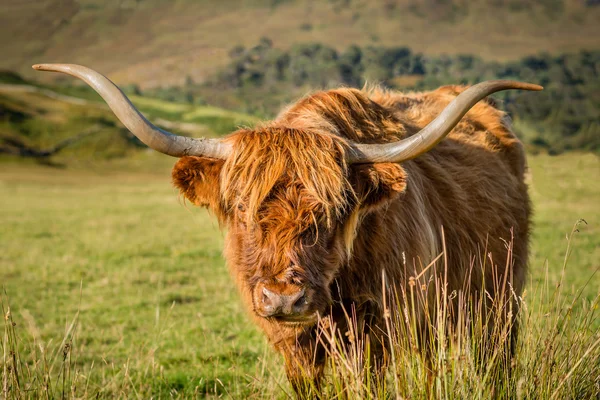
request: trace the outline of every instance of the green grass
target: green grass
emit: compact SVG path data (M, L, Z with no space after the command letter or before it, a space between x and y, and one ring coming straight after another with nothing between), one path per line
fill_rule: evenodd
M2 170L2 265L0 279L9 296L13 315L21 332L38 331L37 343L60 342L65 325L80 311L74 349L77 366L90 381L90 392L104 395L142 393L168 393L172 388L189 393L195 390L239 393L248 382L246 375L257 376L265 350L263 340L245 316L221 257L222 237L214 220L205 212L184 207L169 184L168 169L157 175L110 173L101 176L87 172L30 169L20 167ZM125 369L134 383L127 381Z
M600 161L597 156L590 154L570 154L572 155L554 157L545 155L530 156L528 160L531 169L530 192L534 207L534 224L531 251L531 276L533 281L540 282L542 277L539 273L548 262L552 279L557 278L560 262L565 253L567 242L566 236L577 219L584 219L587 223L581 225L571 257L567 272L569 278L565 283L573 290L581 288L592 273L600 268L600 198ZM597 294L600 287L600 277L598 273L584 293L590 299Z
M23 397L68 397L133 398L208 397L259 398L286 397L290 390L283 375L282 364L246 314L221 256L223 236L215 219L205 211L185 204L170 184L170 158L149 154L120 163L75 164L63 169L5 162L0 168L0 284L5 292L1 301L5 313L10 306L0 358L2 378L16 376L4 370L13 348L15 352ZM531 192L536 210L529 283L525 299L531 312L522 332L528 353L522 355L523 376L532 380L540 365L530 361L545 358L567 365L548 377L564 376L575 364L565 360L569 343L573 357L582 357L586 345L597 339L599 324L597 311L589 310L600 286L600 274L593 275L600 259L600 191L598 158L584 153L556 157L529 156L532 173ZM572 239L573 250L564 275L561 303L545 303L539 293L552 293L560 278L569 234L576 219L586 219ZM556 320L567 324L560 339L576 341L560 345L549 356L535 338L545 338ZM575 370L574 381L599 373L600 367L588 358L581 365L586 371ZM584 323L584 313L597 316ZM545 393L550 393L560 382L554 382ZM569 393L578 393L569 380ZM10 398L17 396L14 381ZM413 392L415 398L423 398L423 392Z

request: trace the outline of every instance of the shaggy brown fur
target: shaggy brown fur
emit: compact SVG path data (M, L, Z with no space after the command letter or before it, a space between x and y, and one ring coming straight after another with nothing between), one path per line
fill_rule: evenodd
M447 86L431 92L403 94L378 90L339 89L312 94L287 109L275 120L251 130L239 130L227 138L233 145L234 152L225 162L199 157L182 157L173 169L174 183L189 200L198 205L209 207L227 229L225 256L249 310L255 311L260 300L256 285L268 285L284 294L304 287L309 307L302 317L293 321L261 317L255 312L251 313L274 345L285 357L288 376L298 391L307 378L319 382L326 355L316 342L316 315L330 315L340 327L344 326L342 307L354 306L378 345L371 349L376 359L381 359L384 351L382 306L383 298L381 277L384 270L390 288L401 288L410 277L419 274L442 250L442 226L445 236L448 290L467 290L480 294L483 288L494 298L493 281L500 278L489 259L503 266L510 251L505 243L513 241L512 262L507 267L514 292L521 293L526 270L530 207L524 178L525 158L522 146L510 129L504 114L489 103L480 102L468 113L446 139L428 153L401 164L388 163L348 165L345 160L349 142L374 143L395 141L415 133L437 116L465 86ZM427 275L439 274L441 269L430 268Z

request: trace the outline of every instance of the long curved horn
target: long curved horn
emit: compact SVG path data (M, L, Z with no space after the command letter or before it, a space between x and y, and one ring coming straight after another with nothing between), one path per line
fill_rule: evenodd
M179 157L187 155L203 156L212 158L225 159L231 152L231 146L219 140L202 138L198 139L175 135L159 128L148 121L135 107L123 92L111 81L100 73L83 66L72 64L38 64L33 66L34 70L61 72L81 79L94 89L106 102L117 117L130 131L144 143L153 149L170 156Z
M456 97L438 116L419 132L407 138L394 143L372 144L355 144L351 146L348 159L349 163L399 162L412 159L430 150L446 137L468 111L478 102L493 93L509 89L516 89L538 91L544 88L534 84L503 80L494 80L480 83L470 87Z

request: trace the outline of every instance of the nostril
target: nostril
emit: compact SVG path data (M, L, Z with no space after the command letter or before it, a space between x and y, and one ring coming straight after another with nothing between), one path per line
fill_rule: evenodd
M308 303L308 299L303 289L297 299L293 304L293 307L294 311L298 311L303 309Z
M306 304L307 303L306 299L306 295L305 297L304 295L298 299L294 304L295 309L296 308L300 308Z
M277 301L278 297L277 295L266 288L263 288L262 293L262 301L265 311L270 312L274 312L277 306Z
M266 303L270 301L270 297L274 294L267 289L265 288L264 287L262 291L263 295L263 299L262 297L263 303Z

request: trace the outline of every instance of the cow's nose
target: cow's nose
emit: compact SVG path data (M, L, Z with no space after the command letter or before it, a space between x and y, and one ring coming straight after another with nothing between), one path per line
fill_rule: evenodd
M284 294L273 291L263 287L262 290L262 310L265 316L289 316L297 314L300 314L306 310L308 303L305 292L303 288L295 292Z

